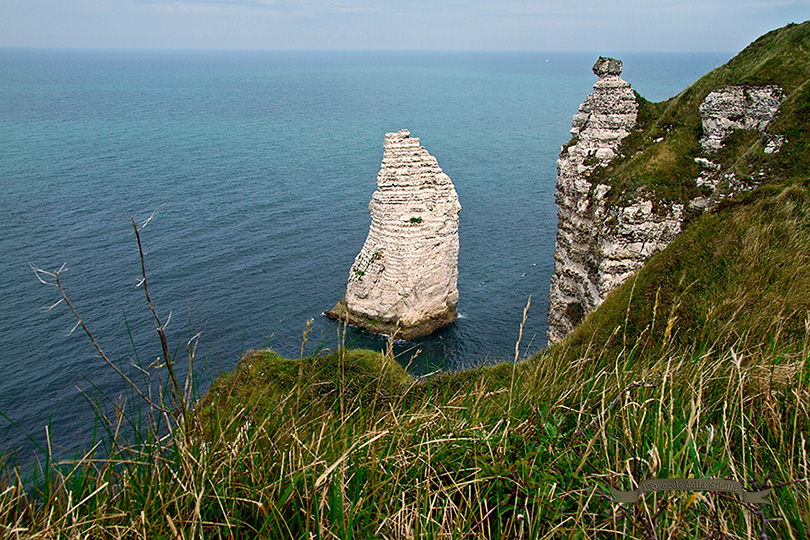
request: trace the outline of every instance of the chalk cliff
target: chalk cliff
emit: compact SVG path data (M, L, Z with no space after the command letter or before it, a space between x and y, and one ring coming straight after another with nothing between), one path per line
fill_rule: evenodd
M329 317L342 320L347 316L350 323L378 333L393 334L402 339L424 335L454 321L459 297L457 288L459 239L458 234L460 205L453 183L439 166L437 160L422 147L418 138L411 138L408 130L385 134L383 160L377 178L377 188L369 205L371 223L367 239L350 270L345 297L331 310L324 313Z
M690 197L679 199L657 196L644 186L616 197L607 175L596 174L618 156L622 156L622 142L636 127L638 107L636 96L628 83L621 79L622 62L614 59L600 58L592 69L599 79L572 120L572 140L564 147L558 160L556 199L558 207L558 229L555 253L555 270L551 280L548 313L548 344L563 338L590 312L597 308L611 290L621 284L653 254L666 248L683 229L688 210L699 212L712 209L723 199L756 187L764 173L739 177L719 163L714 156L734 130L759 130L763 136L764 154L778 153L785 140L784 136L766 133L766 128L777 119L785 94L779 85L750 86L725 86L708 91L698 110L702 134L696 151L687 158L695 162L700 172L696 177L685 176L684 181L693 183ZM650 138L628 160L663 142L665 135Z
M655 204L641 194L626 206L608 203L609 185L591 183L589 177L597 168L606 166L619 153L622 140L628 136L636 123L638 106L635 94L630 85L621 78L622 61L610 58L600 58L592 69L599 78L572 120L572 141L562 151L558 160L556 194L558 209L558 229L555 252L555 270L551 280L548 313L548 342L552 343L561 339L575 327L586 314L599 306L609 291L620 284L652 254L662 249L680 232L684 205Z

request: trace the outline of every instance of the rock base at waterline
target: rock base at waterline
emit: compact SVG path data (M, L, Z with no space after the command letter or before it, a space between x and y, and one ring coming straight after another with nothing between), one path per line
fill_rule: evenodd
M458 314L454 308L444 314L424 320L413 326L403 326L401 322L386 321L379 319L372 319L348 310L344 297L332 309L324 312L327 317L340 321L346 321L348 316L348 323L366 330L372 333L388 335L396 339L406 340L430 334L442 327L454 322Z

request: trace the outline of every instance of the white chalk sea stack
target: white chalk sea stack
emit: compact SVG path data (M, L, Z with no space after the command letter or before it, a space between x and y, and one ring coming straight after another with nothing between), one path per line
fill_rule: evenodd
M418 138L411 138L408 130L385 134L383 160L377 178L377 188L369 205L371 224L365 243L350 269L345 297L326 315L372 331L406 339L428 334L456 320L459 295L457 287L459 238L458 234L460 205L453 183L439 166L437 160L422 147Z

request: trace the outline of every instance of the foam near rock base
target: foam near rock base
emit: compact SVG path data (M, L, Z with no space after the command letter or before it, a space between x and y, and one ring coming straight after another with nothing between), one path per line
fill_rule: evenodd
M457 277L459 211L461 207L452 181L440 168L436 159L421 146L418 138L411 138L407 129L385 135L383 160L377 178L377 187L369 206L372 221L366 241L350 270L345 297L325 315L338 319L348 318L349 323L374 331L406 339L427 334L455 320L458 300Z

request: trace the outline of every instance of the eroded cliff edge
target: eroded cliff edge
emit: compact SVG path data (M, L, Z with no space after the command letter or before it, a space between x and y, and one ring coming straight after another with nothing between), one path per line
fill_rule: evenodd
M377 188L369 205L371 223L367 239L350 270L345 297L325 315L368 329L373 332L393 335L401 339L408 339L429 333L456 320L459 239L458 235L460 204L453 183L439 166L437 160L422 147L418 138L411 138L408 130L385 134L383 160L377 178Z
M621 77L622 61L610 58L600 58L592 69L600 79L572 119L571 140L562 150L557 165L556 201L558 206L558 229L555 251L555 270L551 280L548 314L548 344L561 340L604 301L607 294L640 268L649 257L667 247L695 215L714 209L721 201L757 187L773 174L766 157L779 152L787 138L768 129L779 119L780 107L786 95L779 84L717 84L724 79L723 69L713 72L669 102L654 104L644 101ZM648 125L639 126L640 109L643 105ZM735 132L754 132L753 136L733 138ZM631 134L636 136L631 145L625 144ZM733 143L730 149L724 147L729 138Z
M629 84L621 78L622 61L611 58L600 58L592 68L599 78L572 120L572 140L563 148L557 163L556 201L558 206L558 229L555 252L555 270L551 280L548 316L548 339L550 343L560 340L574 328L587 313L598 307L610 290L625 280L627 276L640 267L648 256L664 247L679 233L684 206L675 204L663 208L642 197L627 206L608 204L609 185L596 184L589 179L596 168L605 166L620 153L621 143L636 125L638 109L637 97Z

